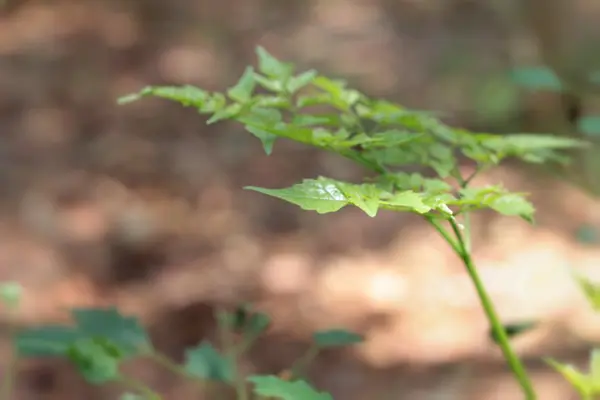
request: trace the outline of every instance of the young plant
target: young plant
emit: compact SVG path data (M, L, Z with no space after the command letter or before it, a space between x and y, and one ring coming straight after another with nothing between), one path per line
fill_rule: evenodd
M225 92L209 92L193 86L167 87L146 87L138 93L120 98L121 105L148 96L160 97L197 109L200 114L208 115L208 125L223 120L234 120L260 140L266 153L270 155L277 139L284 138L340 155L361 165L373 173L360 182L347 182L323 176L305 180L288 188L263 188L251 186L246 188L295 204L303 209L324 213L335 212L350 204L374 218L380 209L417 214L438 231L462 261L473 283L490 324L492 333L526 398L535 399L534 389L522 363L512 348L505 330L483 285L471 255L469 235L469 214L474 210L491 209L501 214L520 217L533 223L534 206L525 199L524 194L510 192L500 185L473 187L471 183L474 176L495 166L510 156L530 163L567 162L561 151L585 146L581 141L560 137L526 134L496 135L472 132L448 126L430 114L411 110L391 102L372 98L347 86L346 82L325 77L313 70L296 74L293 64L278 60L263 48L257 47L258 71L249 66L236 84ZM469 159L476 165L475 172L469 176L463 176L459 167L459 156ZM402 172L408 166L420 166L424 174Z
M292 64L279 61L260 46L257 50L259 62L258 71L249 66L237 83L225 92L209 92L192 86L174 87L148 87L119 101L125 103L147 96L155 96L179 102L209 116L208 123L233 119L261 141L267 154L271 153L277 138L285 138L340 155L361 165L372 173L361 182L353 183L322 176L305 180L289 188L247 188L297 205L304 209L324 213L335 212L350 204L374 218L381 209L417 214L438 231L462 261L474 285L490 324L491 334L500 347L526 398L535 399L535 392L524 367L512 348L507 334L482 283L471 256L468 214L474 210L489 209L533 222L534 207L519 193L509 192L500 185L474 187L470 184L476 175L497 165L506 158L515 157L527 162L566 161L560 151L584 146L580 141L549 136L519 134L499 136L452 128L427 113L410 110L391 102L370 98L346 85L344 81L330 79L311 70L296 75ZM148 335L136 319L120 314L116 308L72 309L73 325L51 325L14 331L15 361L20 357L67 357L87 380L96 384L118 382L131 391L124 394L122 399L160 399L159 394L143 383L121 372L121 364L134 357L144 357L153 360L172 372L198 382L201 388L211 390L207 383L218 382L234 386L238 399L331 400L330 394L318 392L301 378L304 369L318 354L321 349L360 342L361 336L342 330L318 332L313 335L313 345L297 363L277 376L240 376L236 360L269 325L268 316L242 308L234 312L219 311L218 316L222 352L206 341L187 351L184 365L178 365L154 349ZM19 291L18 286L7 284L0 293L11 310L16 308ZM461 156L474 161L476 171L468 177L462 175L458 165ZM12 362L3 387L3 399L9 399L16 367ZM420 166L425 174L402 172L405 167Z
M64 325L48 325L15 331L13 339L15 353L4 375L0 400L10 400L16 371L16 361L20 358L34 357L39 358L60 357L68 359L89 383L97 385L109 383L119 383L125 391L120 398L124 400L161 400L161 396L148 385L120 371L122 364L134 358L146 358L179 376L197 382L199 391L210 394L216 384L234 387L238 399L333 400L330 395L316 390L301 378L302 370L324 349L354 344L362 341L362 336L338 329L313 333L312 344L305 355L287 371L283 371L279 376L265 375L242 376L237 367L238 358L247 351L271 323L268 316L244 306L233 311L219 310L217 316L222 352L207 340L185 351L185 361L181 366L155 350L148 335L137 319L121 314L116 308L84 308L72 309L71 313L74 324ZM21 288L12 282L0 286L0 301L12 312L17 309Z

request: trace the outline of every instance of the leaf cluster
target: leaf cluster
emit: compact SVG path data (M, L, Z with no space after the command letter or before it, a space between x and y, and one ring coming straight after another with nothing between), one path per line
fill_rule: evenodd
M70 310L74 323L69 325L48 325L20 330L15 336L16 348L19 357L60 357L69 359L86 380L96 385L109 382L136 383L130 387L138 393L126 392L120 399L161 399L142 383L133 381L121 373L120 366L126 360L139 356L153 359L177 374L201 382L219 382L230 386L251 384L253 395L263 398L290 400L332 400L331 395L316 390L305 381L296 376L285 377L265 375L256 375L248 377L239 377L236 368L236 357L248 348L270 325L270 319L266 314L255 312L245 304L232 312L220 311L217 315L220 327L229 335L237 335L242 339L224 352L219 350L211 343L205 340L193 347L186 350L184 364L180 366L170 361L155 350L147 333L136 318L123 315L115 308L79 308ZM362 342L362 336L342 329L335 329L314 333L310 354L315 355L323 349L350 345ZM3 302L9 306L13 304L18 285L10 283L2 286Z
M277 59L263 48L257 47L258 67L248 67L235 85L223 92L210 92L190 85L175 87L146 87L139 92L121 98L119 103L127 103L148 96L163 98L194 108L201 114L208 116L208 125L223 120L235 121L260 140L266 153L270 154L277 139L288 139L343 156L376 173L378 179L356 183L344 182L328 178L307 179L291 187L281 189L247 188L293 203L304 209L325 213L337 211L347 205L356 206L373 218L380 209L410 212L447 219L459 213L474 209L489 208L506 215L517 215L531 221L534 209L521 193L510 193L498 186L465 190L469 178L460 176L459 157L465 157L476 163L478 172L488 169L511 157L532 163L551 161L566 162L561 150L584 146L580 141L552 136L517 134L500 136L450 127L430 113L409 109L389 101L370 98L341 80L331 79L313 70L296 73L294 65ZM415 166L422 167L436 175L437 179L429 179L420 174L408 175L402 171Z

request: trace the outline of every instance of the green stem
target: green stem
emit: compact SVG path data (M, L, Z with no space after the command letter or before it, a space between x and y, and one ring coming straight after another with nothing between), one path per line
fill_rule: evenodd
M471 232L471 222L470 213L467 209L463 214L463 220L464 232L463 239L465 243L465 250L470 254L472 249ZM472 173L467 177L463 178L458 168L455 168L454 175L458 182L461 189L466 188L470 183L485 167L478 165Z
M185 370L185 369L171 361L170 359L162 354L152 351L147 354L148 358L175 374L183 377L190 378L189 374Z
M536 399L535 391L528 375L523 365L512 348L503 326L495 310L492 302L477 271L471 256L467 249L463 236L455 220L451 218L450 222L452 229L458 241L459 249L458 254L462 260L474 285L483 308L491 326L493 332L497 338L497 342L509 366L520 385L527 400L532 400Z
M236 344L234 343L233 336L228 323L229 320L227 311L223 308L217 310L217 321L220 341L222 346L231 359L233 368L236 396L237 400L248 400L249 397L244 378L239 371L236 349Z
M303 356L298 359L294 364L291 369L292 379L296 379L301 377L303 373L305 373L308 366L317 356L319 352L319 347L312 345Z
M471 232L471 223L470 212L466 211L463 215L463 222L464 230L463 239L466 253L471 254L472 247Z
M458 244L450 235L446 229L440 224L439 220L434 217L430 216L426 216L427 221L428 221L453 249L457 254L460 253L460 248Z

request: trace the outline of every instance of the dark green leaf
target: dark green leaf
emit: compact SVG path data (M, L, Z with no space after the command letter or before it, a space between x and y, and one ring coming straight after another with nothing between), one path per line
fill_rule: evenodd
M125 354L129 356L136 354L152 346L145 330L136 318L124 316L114 307L104 309L100 308L81 308L72 310L72 314L79 330L83 334L89 337L101 337L113 343Z
M579 119L577 123L579 131L585 135L589 137L600 137L600 116L586 116L588 117L583 117Z
M100 384L115 380L119 377L119 367L120 357L115 357L115 347L110 345L108 341L97 340L88 338L78 340L70 346L67 352L67 356L76 366L78 370L85 378L89 382L95 384Z
M510 339L521 334L529 331L537 326L539 324L536 322L529 321L527 322L518 323L510 324L504 324L503 328L506 334ZM498 342L498 338L495 332L490 328L489 333L490 337L494 342Z
M587 224L579 226L575 234L576 238L579 243L590 244L595 244L600 242L600 232L595 226Z
M518 85L524 88L532 90L543 90L556 92L560 92L563 90L563 86L558 76L549 67L522 67L514 69L511 73L511 79Z
M333 329L331 330L315 332L313 335L313 340L319 348L324 348L341 347L359 343L363 342L364 340L363 336L343 329Z
M271 321L268 315L258 312L253 311L250 305L246 304L238 305L234 312L230 312L222 311L218 313L217 318L222 327L230 331L243 333L251 336L255 336L261 333L269 326Z
M268 328L271 323L271 320L269 316L263 313L253 313L250 317L245 329L246 333L250 335L254 336L258 335L262 333Z
M67 351L76 341L86 336L73 327L58 325L48 325L36 328L28 328L21 331L17 334L16 345L19 354L24 357L52 357L65 356Z
M254 384L253 392L258 395L267 398L271 398L283 400L334 400L328 393L319 392L314 389L304 381L287 381L275 376L252 376L247 379Z
M233 365L230 359L223 356L209 343L205 341L198 346L194 348L186 350L186 357L185 370L192 376L209 380L231 383L233 379Z

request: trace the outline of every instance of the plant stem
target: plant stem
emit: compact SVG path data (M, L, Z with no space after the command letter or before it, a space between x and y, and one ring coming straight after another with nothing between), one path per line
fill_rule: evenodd
M455 235L458 241L458 254L462 260L474 285L483 308L491 326L493 332L497 338L497 342L509 366L520 385L527 400L532 400L536 399L535 391L528 375L522 363L512 348L503 326L495 310L492 302L476 269L470 253L467 249L463 236L455 220L451 219L450 224Z
M440 224L438 220L431 216L426 216L427 221L435 228L437 232L441 235L457 254L459 254L461 250L458 244L450 235L444 227Z
M189 378L194 378L186 372L184 368L176 364L163 354L156 352L152 351L147 354L148 358L173 373L182 377Z
M471 254L472 247L471 234L471 223L470 212L468 211L463 214L463 218L464 234L463 233L464 248L466 253Z
M306 372L306 369L311 362L316 358L319 353L319 347L312 345L303 356L296 360L294 364L291 369L292 379L296 379L301 378L302 374Z
M248 400L249 398L248 392L246 387L246 383L243 376L240 374L236 350L236 345L233 339L229 324L227 323L228 319L228 312L223 308L217 310L217 324L221 345L224 349L231 359L233 369L235 385L236 395L237 400Z

